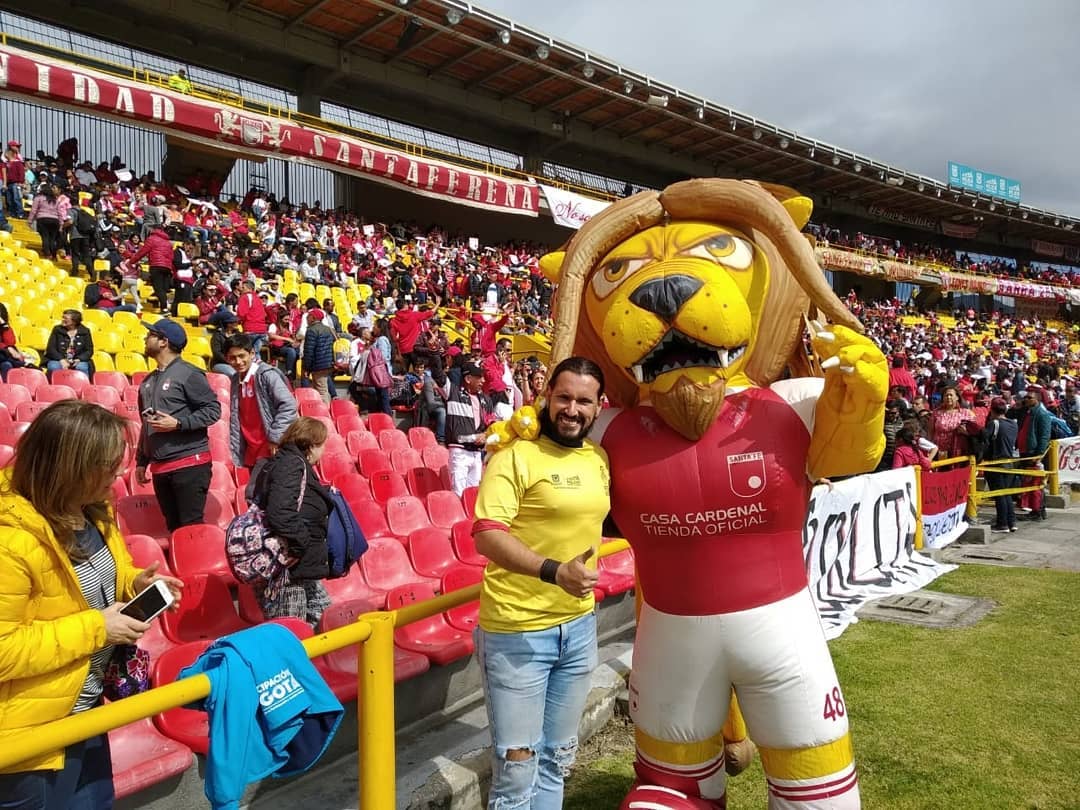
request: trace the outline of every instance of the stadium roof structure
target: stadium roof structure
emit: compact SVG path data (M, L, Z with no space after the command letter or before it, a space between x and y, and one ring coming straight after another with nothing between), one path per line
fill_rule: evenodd
M95 13L120 15L126 4L145 19L182 27L205 25L219 40L232 35L238 48L256 41L277 59L303 59L315 42L337 52L337 70L324 71L319 86L327 99L348 104L347 88L367 87L412 100L415 109L431 110L456 104L461 116L489 121L492 130L530 135L545 160L595 170L582 164L589 155L605 154L610 165L624 166L629 176L634 168L656 164L655 178L668 181L695 174L759 179L782 183L819 197L887 211L887 218L910 222L924 220L972 227L1007 241L1037 239L1080 247L1080 219L950 187L945 183L800 134L740 112L461 0L195 0L182 8L164 0L103 0L95 3ZM30 16L43 16L30 0L15 0ZM80 27L79 19L69 13L65 24ZM213 16L229 19L214 30ZM641 183L641 172L626 179Z

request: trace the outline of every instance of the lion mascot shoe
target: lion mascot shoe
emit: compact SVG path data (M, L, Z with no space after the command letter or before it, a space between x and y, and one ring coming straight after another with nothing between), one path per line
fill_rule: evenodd
M846 707L809 589L801 538L810 488L816 479L872 471L882 453L887 361L828 285L801 230L809 219L812 202L788 188L726 179L698 179L620 200L587 222L562 253L546 256L541 266L558 285L552 363L576 353L600 363L614 408L603 411L591 435L606 448L612 468L612 517L634 549L641 603L630 685L631 714L636 725L636 783L623 808L724 808L726 800L725 750L744 767L756 742L768 782L768 806L774 810L850 810L861 806ZM823 375L812 377L803 336L812 323L810 338ZM831 324L805 320L811 306Z

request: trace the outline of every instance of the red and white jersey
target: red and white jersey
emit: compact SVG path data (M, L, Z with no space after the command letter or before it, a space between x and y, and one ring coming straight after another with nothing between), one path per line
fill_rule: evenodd
M806 587L807 577L802 551L802 534L810 486L806 473L813 409L821 381L792 381L768 389L748 388L727 396L713 425L698 442L688 440L666 425L650 405L641 405L614 415L603 431L602 445L609 455L612 478L612 515L633 548L644 599L659 611L677 615L711 615L744 610L783 599Z

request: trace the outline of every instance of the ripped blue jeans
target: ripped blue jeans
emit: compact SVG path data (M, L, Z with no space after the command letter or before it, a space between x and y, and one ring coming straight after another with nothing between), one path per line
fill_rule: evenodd
M576 755L578 728L591 684L591 672L597 666L596 616L592 613L544 630L509 634L487 632L478 628L475 633L493 744L493 771L488 810L561 810L563 799L563 784ZM521 759L508 758L508 751L527 751L528 757Z

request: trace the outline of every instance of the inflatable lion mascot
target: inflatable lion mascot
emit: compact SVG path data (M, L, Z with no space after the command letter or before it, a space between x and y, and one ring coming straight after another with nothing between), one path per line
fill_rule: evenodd
M636 726L636 783L623 808L725 808L725 751L749 734L758 747L768 780L769 808L859 808L860 802L845 703L809 590L802 541L806 505L814 480L873 471L884 447L883 420L888 378L886 360L827 284L802 229L810 218L811 202L790 189L736 180L702 179L677 183L660 192L643 192L616 203L586 223L563 252L544 257L545 272L558 283L552 363L576 353L593 359L603 368L613 408L603 411L591 435L609 454L612 476L612 516L635 553L641 603L630 685L631 714ZM810 377L803 332L813 322L811 339L823 375ZM805 319L811 306L833 323L827 327Z

